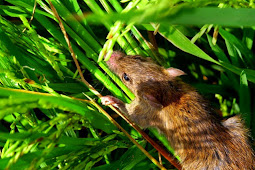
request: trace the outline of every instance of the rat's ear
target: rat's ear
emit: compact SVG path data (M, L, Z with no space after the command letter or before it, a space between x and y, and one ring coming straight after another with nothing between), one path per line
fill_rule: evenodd
M163 108L163 105L159 102L161 101L157 101L159 100L151 94L147 93L144 93L142 96L150 105L156 108Z
M170 76L175 77L181 76L187 74L181 70L176 68L171 67L167 69L166 70Z

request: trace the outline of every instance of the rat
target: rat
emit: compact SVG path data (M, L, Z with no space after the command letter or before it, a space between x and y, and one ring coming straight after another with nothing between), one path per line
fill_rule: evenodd
M234 170L239 169L248 170L255 169L255 157L252 149L249 144L248 135L248 131L245 127L241 117L237 115L226 119L221 117L211 108L209 103L192 87L181 80L179 77L186 74L181 70L176 68L170 68L166 69L158 65L149 57L144 58L137 55L126 55L121 52L115 51L106 63L113 72L118 75L123 82L136 96L134 100L129 105L112 96L105 96L101 98L102 104L107 105L111 104L118 108L131 120L143 128L153 127L158 129L160 133L164 134L173 148L176 155L180 157L182 169L189 170L193 169L200 170Z

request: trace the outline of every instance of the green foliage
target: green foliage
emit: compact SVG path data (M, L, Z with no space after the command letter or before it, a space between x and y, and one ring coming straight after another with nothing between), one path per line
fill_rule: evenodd
M183 78L189 82L211 101L213 106L222 111L222 115L241 114L254 137L255 133L255 110L254 103L255 63L254 54L255 16L254 1L236 0L227 1L179 0L174 1L164 0L129 0L121 2L115 0L101 1L87 0L82 1L72 0L51 0L61 18L71 41L72 46L83 71L86 80L104 95L111 94L126 102L130 102L135 96L123 84L118 77L110 71L103 60L103 56L110 56L112 51L120 48L128 54L136 54L151 57L164 67L174 66L184 70L189 75ZM60 29L57 20L52 13L47 0L37 0L36 9L31 24L29 20L33 14L34 0L5 0L0 6L0 122L0 142L1 152L0 169L89 169L93 168L98 169L157 169L154 164L114 126L113 122L109 120L101 113L101 109L87 100L86 95L100 103L96 95L80 82L80 78L69 52L68 46ZM122 127L128 130L139 143L156 158L155 150L148 144L124 122L120 118L116 118ZM156 38L158 49L153 48L148 35L149 30L157 33ZM163 137L156 131L152 129L152 133L164 144L169 151L174 152ZM167 161L163 158L163 166L172 168ZM106 110L110 113L114 114L111 110Z

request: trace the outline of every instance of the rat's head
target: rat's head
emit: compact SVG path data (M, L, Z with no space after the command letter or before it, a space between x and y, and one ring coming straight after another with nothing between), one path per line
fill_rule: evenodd
M175 68L171 68L165 69L152 61L151 58L144 58L140 56L136 55L126 55L123 53L115 51L111 56L111 57L107 62L107 64L111 70L119 76L124 84L134 93L137 94L142 88L146 89L145 86L148 86L148 89L152 84L154 85L161 82L169 82L174 81L174 79L178 76L185 74L184 72L180 70ZM151 87L154 89L157 87Z

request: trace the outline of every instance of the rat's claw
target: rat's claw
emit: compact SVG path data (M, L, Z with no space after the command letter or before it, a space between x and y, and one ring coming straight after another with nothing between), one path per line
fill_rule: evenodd
M120 102L120 100L112 96L104 96L102 97L101 98L101 103L104 105L112 105L116 107L118 107L118 105Z
M104 105L109 105L114 103L111 97L112 96L105 96L101 97L101 103Z

